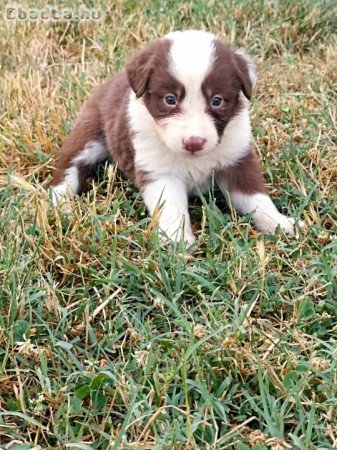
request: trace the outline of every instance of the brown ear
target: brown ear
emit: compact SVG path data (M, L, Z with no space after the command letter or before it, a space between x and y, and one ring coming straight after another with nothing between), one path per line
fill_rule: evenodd
M249 101L251 99L253 86L255 85L256 79L256 75L254 63L252 61L243 51L237 50L235 53L235 59L237 67L238 75L240 79L241 83L241 88L245 96Z
M132 89L136 94L137 98L141 97L145 92L149 78L154 67L155 56L152 51L152 49L150 46L142 50L137 51L127 64L126 68L126 72L130 85Z

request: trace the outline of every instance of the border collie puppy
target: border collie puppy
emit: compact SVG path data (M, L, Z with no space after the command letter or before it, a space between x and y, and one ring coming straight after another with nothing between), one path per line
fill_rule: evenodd
M240 214L251 213L256 228L273 234L278 226L287 234L294 234L294 220L279 213L267 193L260 163L254 150L248 105L256 79L254 64L244 52L236 49L207 32L190 30L173 32L149 44L134 55L126 66L126 71L113 77L97 88L84 105L57 159L52 185L54 202L57 203L71 194L81 192L94 166L110 155L123 174L137 185L151 216L159 208L159 226L166 236L175 241L182 239L190 245L194 240L188 209L188 196L198 187L203 191L209 187L212 173L220 187L227 192L231 202Z

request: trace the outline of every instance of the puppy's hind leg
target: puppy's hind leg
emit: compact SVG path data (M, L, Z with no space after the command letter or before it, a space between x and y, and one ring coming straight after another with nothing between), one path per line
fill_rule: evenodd
M235 166L217 171L216 175L218 184L228 192L231 201L233 205L238 212L243 214L252 213L254 223L257 229L273 234L275 233L278 226L286 233L290 235L295 235L295 227L294 229L295 220L280 213L267 193L264 176L263 177L261 166L255 153L252 148ZM298 225L303 228L304 223L299 220Z
M64 201L67 203L72 194L77 194L84 190L87 180L96 164L107 159L108 154L103 133L100 126L99 110L96 104L86 103L74 125L72 132L67 138L57 158L51 184L52 190L52 198L54 205Z

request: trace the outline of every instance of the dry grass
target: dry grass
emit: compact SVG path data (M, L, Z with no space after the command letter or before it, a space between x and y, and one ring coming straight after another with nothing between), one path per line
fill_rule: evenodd
M117 1L107 7L102 0L94 3L105 12L101 22L59 23L2 22L0 32L1 101L0 122L0 439L1 448L164 449L314 449L337 449L336 348L337 316L336 245L336 169L337 165L336 96L337 53L334 2L197 1ZM112 166L100 172L91 192L75 200L75 215L68 219L51 206L42 190L48 186L54 157L86 96L102 79L120 69L131 49L174 28L205 28L247 49L255 58L260 74L252 109L255 143L262 157L272 193L281 209L305 220L309 230L296 238L262 236L250 227L248 217L240 218L226 209L216 192L191 207L199 239L190 254L179 248L161 248L136 189L121 179Z

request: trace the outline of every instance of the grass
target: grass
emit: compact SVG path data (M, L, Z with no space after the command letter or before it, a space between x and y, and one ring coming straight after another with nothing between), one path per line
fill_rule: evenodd
M337 449L337 334L336 97L336 5L334 1L227 1L117 1L109 6L102 0L93 3L104 12L102 21L54 23L3 22L0 29L1 104L0 164L0 447L13 449L240 449ZM254 231L247 217L238 217L226 207L217 191L195 202L190 208L198 239L192 250L161 246L136 189L121 178L112 165L101 169L92 191L74 200L75 214L69 219L47 201L40 187L47 188L54 159L84 99L100 81L121 68L132 49L174 28L209 29L223 38L247 49L257 62L259 78L252 107L253 129L256 145L263 162L271 193L281 211L305 220L309 228L292 239L283 235L269 236ZM92 7L91 1L80 3Z

